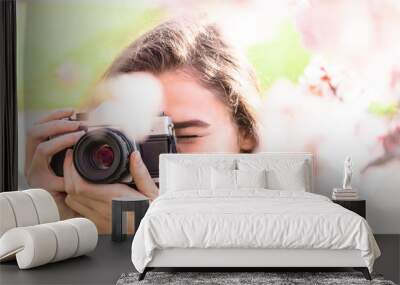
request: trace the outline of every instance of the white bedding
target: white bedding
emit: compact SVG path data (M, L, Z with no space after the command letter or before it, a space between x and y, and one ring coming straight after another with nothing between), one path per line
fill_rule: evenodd
M257 189L247 189L239 191L221 191L208 194L203 191L200 196L198 191L189 191L165 193L153 202L141 223L134 238L132 246L132 261L136 269L141 273L152 258L155 249L176 248L255 248L326 249L356 249L360 251L366 265L372 273L373 261L381 254L366 220L354 213L341 207L323 196L306 192Z

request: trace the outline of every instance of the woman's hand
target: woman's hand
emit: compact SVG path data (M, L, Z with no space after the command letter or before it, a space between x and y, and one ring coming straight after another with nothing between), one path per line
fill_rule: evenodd
M26 147L25 166L24 171L28 184L32 187L43 188L49 191L53 196L57 204L62 219L73 217L77 214L67 207L64 202L65 196L64 190L65 188L63 177L57 177L50 168L49 163L52 156L58 152L74 145L83 134L83 131L78 131L80 123L76 121L62 120L71 116L75 111L71 109L64 109L55 111L51 113L33 126L28 132L27 137ZM58 135L49 140L49 137Z
M118 197L147 197L151 200L155 199L158 195L158 189L151 177L147 169L142 160L139 152L132 153L130 157L130 171L137 187L137 190L123 184L93 184L86 181L78 174L73 164L72 157L72 150L68 150L66 156L64 167L64 172L65 188L67 195L65 199L66 204L72 209L81 215L93 221L96 225L100 234L111 233L111 209L112 199Z

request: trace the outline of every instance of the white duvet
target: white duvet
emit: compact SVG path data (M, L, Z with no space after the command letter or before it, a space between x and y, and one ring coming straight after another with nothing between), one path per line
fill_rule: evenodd
M167 193L154 200L139 227L132 244L132 261L136 269L141 273L152 258L155 249L176 248L260 248L343 249L359 249L367 267L372 272L374 260L380 255L380 251L372 234L370 227L362 217L334 203L324 196L304 192L250 189L231 192L205 193L200 194L196 191L187 191Z

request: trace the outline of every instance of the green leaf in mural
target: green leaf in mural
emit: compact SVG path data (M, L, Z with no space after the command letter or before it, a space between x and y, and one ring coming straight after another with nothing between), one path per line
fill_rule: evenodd
M25 35L20 42L19 65L19 73L23 79L18 92L20 107L24 105L27 110L44 110L69 106L78 107L90 89L103 73L111 62L121 51L125 47L142 33L158 23L165 17L164 12L159 8L136 5L105 3L94 5L87 2L67 1L39 1L20 3L20 11L25 11L24 15L20 15L19 22L21 27L26 24L24 31Z
M310 60L310 54L302 45L299 33L296 30L293 22L285 22L282 26L276 37L270 41L261 42L251 46L247 50L247 54L256 71L258 77L260 81L261 89L264 91L273 84L276 80L284 78L296 82L306 67Z
M386 104L378 102L373 102L369 104L368 110L369 112L375 115L385 117L392 117L399 113L400 111L400 104L398 103L388 103Z

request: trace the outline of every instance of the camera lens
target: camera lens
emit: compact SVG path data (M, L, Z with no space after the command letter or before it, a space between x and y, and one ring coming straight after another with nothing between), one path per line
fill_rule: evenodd
M74 155L73 159L76 170L84 179L94 183L113 183L121 181L126 176L129 174L129 156L133 149L133 144L123 133L116 129L110 128L99 128L87 132L77 143L74 148Z
M109 145L105 144L100 146L94 151L93 158L94 164L100 169L108 169L112 164L114 160L114 153L112 149Z

